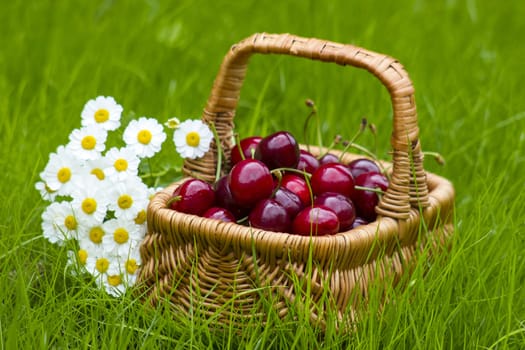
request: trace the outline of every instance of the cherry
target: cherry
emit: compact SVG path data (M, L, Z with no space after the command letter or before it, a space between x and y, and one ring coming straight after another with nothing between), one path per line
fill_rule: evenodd
M326 153L326 154L322 156L319 160L320 165L322 165L332 163L340 163L339 160L339 158L335 155L331 153Z
M258 202L249 214L249 222L251 226L257 228L269 231L280 232L290 232L291 220L285 208L273 199L266 198Z
M354 178L355 178L361 174L364 173L374 172L379 173L381 172L379 166L373 161L369 159L365 158L359 158L352 161L348 164L348 168L349 168Z
M211 207L202 215L203 217L213 219L220 220L224 222L236 222L236 220L233 214L228 210L224 208L218 207Z
M291 134L285 131L280 131L263 138L258 144L255 151L255 159L261 160L264 163L271 169L280 168L294 168L297 166L299 159L299 147L297 142Z
M340 224L336 214L331 210L321 207L314 206L312 207L307 207L297 214L292 223L292 232L295 234L310 236L308 235L319 236L338 233Z
M300 210L302 210L304 206L301 200L298 195L291 191L283 187L279 187L275 192L273 199L278 203L285 208L290 218L294 218Z
M216 197L216 202L218 206L226 209L233 214L235 218L239 219L247 215L247 210L239 206L233 197L230 188L228 181L228 175L223 175L214 185Z
M215 203L215 194L211 185L201 180L192 178L186 181L174 190L171 200L169 202L171 209L188 214L201 215Z
M320 166L312 175L311 180L311 184L314 195L318 195L327 192L336 192L348 197L351 197L354 191L354 180L348 168L340 163L329 163Z
M258 144L262 139L262 137L256 136L252 136L242 139L239 143L239 145L234 145L231 149L230 162L231 166L235 165L240 161L244 159L249 159L253 158L253 154ZM242 149L242 155L240 154Z
M368 223L369 222L360 217L356 217L352 225L352 229L362 225L367 225Z
M294 193L299 197L304 206L308 206L312 203L312 199L308 185L304 177L295 174L287 173L282 178L280 183L281 187L285 188Z
M299 161L297 167L298 170L301 170L311 174L320 166L319 160L312 154L309 152L305 150L300 150Z
M356 189L352 198L356 207L357 215L370 222L375 220L377 216L375 210L379 200L378 194L372 191L362 190ZM377 188L383 191L386 191L388 187L388 179L383 175L379 173L364 173L355 178L355 185L370 188Z
M318 195L314 201L314 206L322 207L333 211L337 216L339 220L340 224L340 231L345 231L350 229L356 217L355 207L351 200L343 195L336 193L332 193L329 192Z
M245 159L233 166L228 176L228 183L232 195L238 205L242 207L251 207L256 204L259 200L270 197L273 191L273 178L267 166L260 161L255 159Z

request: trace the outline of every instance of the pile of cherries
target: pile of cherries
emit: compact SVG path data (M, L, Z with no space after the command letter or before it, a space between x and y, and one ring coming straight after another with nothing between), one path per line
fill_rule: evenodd
M280 131L265 137L254 136L243 139L231 149L231 171L212 185L198 179L189 179L175 190L168 206L177 211L229 222L235 222L270 231L319 236L345 231L372 221L376 219L375 208L379 200L378 191L385 191L388 186L388 180L381 172L376 163L366 158L359 158L347 164L342 164L337 156L328 153L319 158L305 150L300 149L296 140L291 134L285 131Z

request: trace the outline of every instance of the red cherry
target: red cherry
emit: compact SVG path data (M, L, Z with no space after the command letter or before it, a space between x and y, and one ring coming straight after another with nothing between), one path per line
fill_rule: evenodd
M336 193L332 193L329 192L318 195L314 201L314 206L322 207L333 211L337 216L339 220L340 224L340 231L345 231L350 229L356 217L355 207L351 200L343 195Z
M328 164L333 163L340 163L339 160L339 158L335 155L331 153L326 153L326 154L322 156L319 160L320 165Z
M297 214L292 224L292 231L294 234L319 236L333 234L339 232L339 221L336 214L331 210L321 207L313 206L315 207L307 207Z
M272 199L264 199L259 201L249 214L249 222L251 226L257 228L269 231L280 232L290 232L291 220L285 208L276 201Z
M368 223L369 222L360 217L356 217L352 225L352 229L362 225L367 225Z
M234 145L231 149L230 163L232 167L239 162L244 159L251 159L253 158L252 154L255 150L258 144L262 139L262 137L256 136L251 136L253 137L248 137L241 140L238 145ZM242 155L240 154L242 149Z
M299 147L297 142L291 134L285 131L280 131L263 138L256 147L255 155L255 159L260 160L267 165L269 169L282 168L294 168L297 166L299 159Z
M355 190L352 199L356 207L357 215L370 222L375 220L377 215L374 208L378 205L379 198L378 194L372 191L362 190ZM388 179L383 175L379 173L364 173L355 178L355 185L370 188L378 188L385 192L388 187Z
M359 158L352 161L348 164L348 168L349 168L354 178L355 180L355 178L363 173L367 173L372 172L379 173L381 172L379 166L373 161L369 159L365 158Z
M246 209L239 206L233 197L228 182L228 175L223 175L214 185L216 198L216 202L218 206L226 209L234 215L238 219L244 217L249 213Z
M339 193L350 198L354 191L354 180L348 168L340 163L329 163L321 166L315 171L311 178L311 184L314 195L318 195L327 192L332 192Z
M262 199L270 197L273 191L273 178L267 166L260 161L253 159L245 159L236 164L231 170L228 176L228 183L232 195L238 205L242 207L251 207Z
M198 179L189 179L174 190L170 204L171 209L188 214L201 215L208 209L214 205L215 199L215 194L210 184Z
M319 161L314 155L309 152L305 150L300 150L299 161L297 167L298 170L302 170L310 174L312 174L320 165Z
M298 195L291 191L281 186L275 193L273 199L278 203L285 208L290 218L294 218L300 210L302 210L304 206L301 200Z
M297 175L288 173L282 176L281 183L281 187L285 188L294 193L299 197L304 206L308 206L312 203L312 199L308 185L304 177Z
M225 222L236 222L236 220L233 214L228 210L224 208L218 207L210 207L203 215L203 217L213 219L219 220Z

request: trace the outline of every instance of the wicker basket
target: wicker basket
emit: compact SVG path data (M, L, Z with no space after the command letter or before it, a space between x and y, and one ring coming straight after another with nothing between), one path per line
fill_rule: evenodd
M154 304L166 299L174 308L190 314L196 306L206 314L230 322L232 317L253 317L254 312L264 313L260 306L261 291L272 300L271 308L283 318L297 302L309 297L311 320L322 320L327 309L327 299L340 318L352 311L359 301L368 298L371 280L397 284L402 275L410 272L426 242L432 241L436 247L442 247L453 232L452 220L454 189L446 179L424 171L420 145L413 85L402 65L393 58L354 46L284 34L263 34L254 35L233 46L224 58L201 119L215 124L223 149L230 150L235 112L250 56L254 53L291 55L366 69L381 81L391 96L393 111L391 182L376 209L379 217L374 222L333 236L311 237L271 232L180 213L167 208L167 203L174 189L185 180L176 182L154 196L148 208L148 233L141 248L142 266L139 277L142 295ZM210 150L202 159L185 161L183 170L186 176L197 176L211 182L215 179L217 150L213 144ZM306 279L308 291L298 289L297 282ZM349 161L358 156L348 153L343 161Z

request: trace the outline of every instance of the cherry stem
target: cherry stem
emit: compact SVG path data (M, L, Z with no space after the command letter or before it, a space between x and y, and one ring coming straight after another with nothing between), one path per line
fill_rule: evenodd
M219 180L221 176L222 164L222 154L223 156L221 142L214 123L210 121L209 125L212 132L214 136L217 149L217 166L215 178L215 182Z
M294 172L302 175L306 178L310 178L312 175L302 170L291 168L281 167L283 168L276 168L269 171L273 174L277 173L280 174L284 171Z
M311 108L311 111L305 120L304 124L303 125L303 136L305 143L306 143L308 152L310 152L310 146L308 140L308 136L307 132L309 123L311 119L314 115L317 116L317 109L314 102L310 99L306 99L305 103L307 107ZM317 119L317 134L319 146L323 145L322 144L318 117Z
M374 192L378 194L383 195L385 192L379 188L377 187L373 188L369 187L355 185L354 187L356 190L360 190Z
M235 136L235 141L242 160L245 160L245 156L241 146L240 143L240 138L238 133L235 133L234 138Z
M182 196L180 195L176 195L178 196L175 196L171 198L170 199L167 203L166 205L167 207L171 207L172 204L181 200L182 198Z
M440 154L436 152L426 151L422 152L425 156L427 155L432 156L439 165L445 165L445 161L444 157Z
M359 130L356 133L347 143L346 147L344 148L339 157L339 161L341 161L344 156L352 145L356 145L355 142L359 136L363 133L366 128L367 123L367 119L366 118L362 118ZM373 153L367 150L368 154L373 154ZM373 158L376 159L376 157L374 154Z

